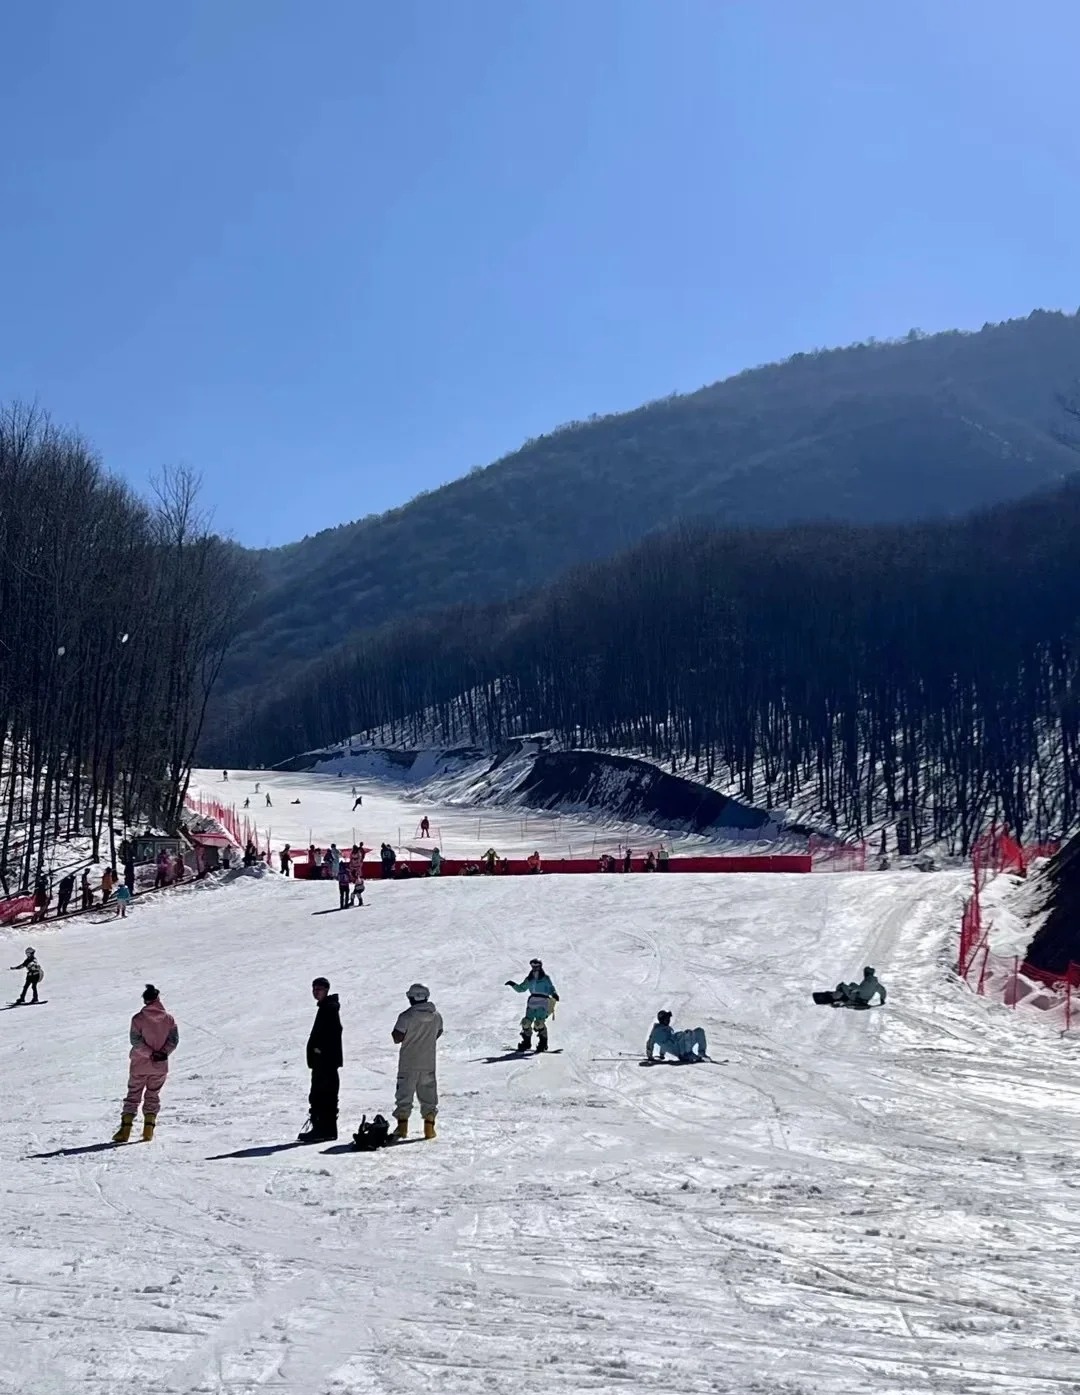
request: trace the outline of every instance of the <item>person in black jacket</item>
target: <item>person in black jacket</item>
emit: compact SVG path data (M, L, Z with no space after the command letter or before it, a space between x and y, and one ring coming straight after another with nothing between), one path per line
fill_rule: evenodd
M330 982L322 976L312 982L312 994L317 1004L316 1017L308 1040L306 1054L307 1064L311 1071L311 1088L309 1096L310 1124L298 1135L299 1141L310 1143L336 1140L339 1090L339 1071L343 1063L342 1036L338 995L329 993Z

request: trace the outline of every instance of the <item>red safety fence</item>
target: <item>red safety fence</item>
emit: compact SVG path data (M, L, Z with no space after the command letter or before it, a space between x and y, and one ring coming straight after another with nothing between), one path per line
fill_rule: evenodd
M0 924L9 924L20 915L33 913L35 909L35 901L32 895L8 899L0 903Z
M670 873L810 873L812 860L807 855L778 855L737 857L710 856L671 858L667 867ZM543 859L539 870L545 874L600 873L600 859L583 858L579 859ZM443 858L440 875L447 876L463 875L469 866L486 875L484 864L478 860ZM501 859L497 862L495 875L529 875L533 870L525 859ZM430 874L430 861L398 858L393 871L406 867L410 876L422 877ZM312 879L306 850L293 864L293 876L303 879ZM364 860L362 871L365 879L382 879L382 868L379 860ZM326 876L320 864L324 849L316 848L318 880ZM644 872L644 859L633 859L631 872Z
M818 835L811 835L808 841L808 852L812 862L814 871L847 872L865 871L866 865L867 846L865 841L855 842L844 842Z
M1073 988L1080 989L1080 964L1071 963L1064 972L1054 973L1039 969L1017 955L998 955L989 948L989 936L992 925L982 906L981 893L991 878L1005 871L1025 877L1035 859L1053 857L1060 845L1052 842L1022 845L1005 830L992 829L978 839L972 849L972 893L965 903L961 923L957 971L970 985L974 977L977 994L996 996L1006 1005L1014 1009L1022 1005L1059 1014L1067 1032L1071 1026Z

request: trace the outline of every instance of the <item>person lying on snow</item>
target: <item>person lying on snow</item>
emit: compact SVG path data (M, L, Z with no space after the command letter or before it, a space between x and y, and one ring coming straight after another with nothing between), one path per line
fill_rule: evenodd
M862 981L858 983L839 983L834 991L833 998L833 1006L850 1006L858 1008L870 1007L875 994L880 994L880 1003L884 1005L886 998L886 989L876 977L874 968L866 965Z
M646 1045L646 1059L652 1062L654 1050L659 1050L659 1060L664 1060L666 1055L671 1055L681 1062L688 1063L705 1059L707 1055L707 1042L703 1028L676 1030L671 1027L672 1012L662 1009L657 1015L657 1021L653 1026Z

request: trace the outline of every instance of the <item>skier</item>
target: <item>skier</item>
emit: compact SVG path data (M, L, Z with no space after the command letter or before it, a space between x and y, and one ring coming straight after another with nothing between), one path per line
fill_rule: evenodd
M704 1031L701 1027L690 1029L676 1030L671 1027L672 1012L662 1009L657 1014L657 1021L653 1026L646 1045L646 1059L652 1062L654 1049L659 1050L659 1060L664 1060L666 1055L671 1055L681 1062L688 1063L704 1059L707 1055L707 1043Z
M260 793L260 782L256 782L254 788L254 793L256 794Z
M438 1098L436 1074L436 1042L443 1032L443 1020L430 999L429 988L419 983L413 983L407 991L408 1008L400 1014L392 1031L392 1040L400 1046L394 1115L397 1121L396 1138L403 1139L407 1137L414 1096L418 1099L424 1123L424 1138L428 1140L435 1138L435 1120L438 1110Z
M19 966L11 966L12 971L26 971L26 978L21 993L16 1003L21 1005L26 1003L26 994L29 989L32 994L31 1002L35 1004L39 1002L38 993L38 984L43 980L44 972L37 960L34 948L27 946L24 960Z
M521 1022L522 1037L517 1050L522 1051L531 1051L533 1030L537 1035L537 1052L545 1052L548 1048L547 1021L553 1010L553 1004L559 1002L559 996L551 980L545 971L541 960L534 959L530 961L530 972L520 984L508 979L505 986L513 988L516 992L529 994L525 1014Z
M243 808L248 810L250 807L250 797L245 797Z
M880 994L880 1003L884 1005L886 998L886 989L876 977L874 967L865 965L863 980L858 983L839 983L834 991L833 998L833 1006L851 1006L857 1008L869 1008L875 994Z
M362 796L357 796L351 809L355 812L358 808L362 807Z
M420 838L425 839L430 837L430 824L429 819L425 814L420 821Z
M265 807L272 807L272 803L270 793L266 791L265 798Z
M58 887L57 916L64 916L68 911L74 890L75 880L75 875L73 871L60 880Z
M113 1138L113 1143L125 1143L129 1141L135 1117L141 1103L143 1111L142 1142L152 1141L160 1102L160 1093L167 1078L169 1057L179 1043L179 1033L176 1021L166 1010L160 999L159 990L152 984L147 984L142 994L143 1008L133 1016L130 1026L130 1056L128 1090L123 1104L120 1126Z
M312 981L312 994L317 1004L316 1015L307 1044L306 1058L311 1074L311 1087L309 1095L309 1122L298 1136L298 1142L313 1143L337 1140L339 1073L343 1060L339 997L329 992L330 982L323 976Z
M223 770L223 782L227 782L229 778L227 770Z
M279 855L280 867L282 875L286 877L290 876L291 856L291 849L289 844L286 844Z
M120 918L126 918L127 908L132 899L132 892L125 882L117 887L115 896L116 904L116 915Z
M345 909L349 907L352 881L349 864L343 860L338 863L336 878L339 890L339 909Z

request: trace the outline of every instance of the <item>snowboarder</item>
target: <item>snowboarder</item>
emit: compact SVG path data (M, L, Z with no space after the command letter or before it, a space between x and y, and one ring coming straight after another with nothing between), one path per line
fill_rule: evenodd
M116 915L120 918L126 918L127 908L132 899L132 893L129 887L125 883L118 886L115 894L116 906Z
M142 994L143 1008L133 1016L130 1026L130 1055L128 1089L122 1108L121 1124L112 1141L116 1143L128 1143L140 1103L143 1111L142 1142L152 1141L160 1104L160 1093L167 1078L169 1058L180 1040L177 1023L161 1002L158 988L147 983Z
M430 999L429 988L419 983L413 983L407 990L408 1008L400 1014L392 1031L392 1040L400 1046L394 1113L397 1123L395 1136L400 1139L406 1138L414 1097L418 1099L424 1123L424 1138L429 1140L435 1138L435 1121L438 1110L438 1098L436 1072L436 1043L443 1031L443 1020Z
M279 855L280 867L282 875L286 877L290 876L291 856L291 849L289 844L286 844Z
M352 879L349 864L341 860L338 865L336 875L339 891L339 909L345 909L349 907L350 902Z
M248 810L250 807L250 797L245 797L243 808Z
M687 1063L705 1059L707 1055L707 1043L704 1030L700 1027L690 1029L676 1030L671 1027L672 1012L662 1009L657 1014L657 1021L653 1026L646 1045L646 1059L652 1062L654 1050L659 1050L659 1060L664 1060L666 1055L671 1055L681 1062Z
M299 797L291 801L291 805L300 805L301 801Z
M309 1122L297 1137L300 1142L311 1143L337 1140L339 1073L343 1060L339 996L329 992L330 982L323 976L312 981L312 995L317 1004L316 1015L307 1044L306 1058L311 1074L311 1086L309 1096Z
M352 811L354 811L362 806L362 796L357 796L352 807Z
M223 770L223 782L227 782L229 778L227 770Z
M19 966L11 966L12 971L26 971L26 978L20 995L16 1002L18 1004L25 1004L27 991L32 991L31 1003L38 1003L38 985L42 980L44 976L43 970L37 960L34 948L27 946L24 960Z
M254 793L257 795L260 791L260 782L256 782L254 788Z
M429 819L425 814L420 821L420 836L422 840L430 837L430 824Z
M876 977L874 968L866 965L862 982L838 983L831 997L832 1006L848 1006L861 1009L870 1007L874 996L880 994L880 1003L884 1005L886 998L886 989Z
M67 913L74 890L75 880L75 874L73 871L60 880L58 887L57 915L62 916Z
M548 1048L547 1022L553 1011L553 1005L559 1001L559 996L551 980L545 971L541 960L534 959L530 961L530 972L520 984L508 979L505 986L513 988L516 992L529 994L525 1014L521 1022L522 1037L517 1050L528 1051L532 1049L532 1031L537 1033L537 1052L545 1052Z
M270 793L266 791L265 798L265 807L272 807L272 803Z

